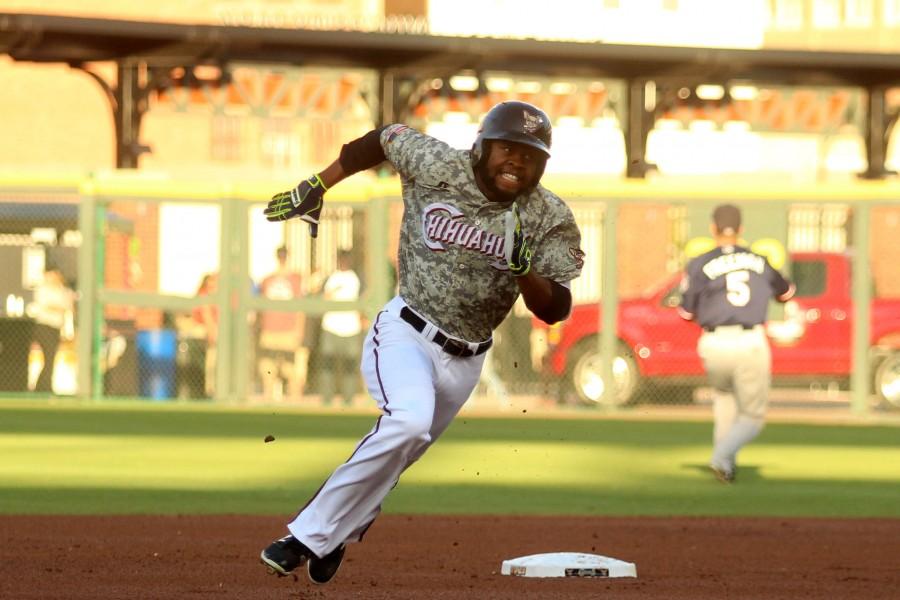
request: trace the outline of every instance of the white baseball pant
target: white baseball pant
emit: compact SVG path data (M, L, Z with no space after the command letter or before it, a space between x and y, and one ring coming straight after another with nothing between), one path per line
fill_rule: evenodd
M751 441L762 431L768 403L771 378L771 354L764 328L760 325L746 331L740 326L722 326L711 332L704 332L698 343L698 349L713 388L714 428L714 445L711 464L726 470L733 470L738 451Z
M456 357L445 352L430 339L438 329L430 324L421 334L399 316L405 302L398 296L388 302L372 324L365 341L361 361L361 369L367 388L382 412L371 431L360 441L350 458L336 469L310 501L288 525L290 533L319 556L324 556L343 543L359 541L381 510L382 501L399 480L400 475L428 449L447 428L477 385L485 356Z

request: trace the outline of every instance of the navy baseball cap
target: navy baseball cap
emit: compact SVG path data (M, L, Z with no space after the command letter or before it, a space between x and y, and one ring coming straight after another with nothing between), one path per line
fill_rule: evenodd
M722 234L731 235L735 234L741 226L741 212L739 208L732 204L723 204L716 207L712 214L712 219L717 230Z

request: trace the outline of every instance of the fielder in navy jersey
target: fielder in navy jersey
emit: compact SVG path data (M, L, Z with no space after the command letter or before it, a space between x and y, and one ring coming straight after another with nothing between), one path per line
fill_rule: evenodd
M382 412L371 431L287 526L289 533L263 549L260 560L273 573L284 576L304 564L313 583L328 583L341 565L347 543L360 541L381 510L382 502L406 469L419 459L448 427L477 384L494 329L502 322L520 295L533 314L549 324L565 319L571 310L570 282L580 274L584 255L580 248L580 233L570 209L558 196L539 185L551 148L551 125L546 113L528 103L510 101L499 104L487 112L471 150L460 150L399 123L382 127L344 145L338 159L291 190L275 195L264 212L271 222L297 218L308 222L315 238L325 192L346 177L389 160L401 177L404 211L399 240L399 292L375 318L364 343L360 367L369 392Z
M771 354L764 327L769 303L772 298L784 303L794 295L794 286L772 267L766 258L737 243L742 230L740 210L735 206L723 203L712 212L711 231L718 247L689 261L682 284L682 299L679 311L683 318L695 322L704 329L697 346L713 390L714 446L709 468L722 483L734 482L738 451L755 438L763 430L771 379Z

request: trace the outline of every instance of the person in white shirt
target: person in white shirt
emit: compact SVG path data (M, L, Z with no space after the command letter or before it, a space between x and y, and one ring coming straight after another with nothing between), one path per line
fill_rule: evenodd
M360 313L355 310L326 312L323 316L321 328L320 353L322 363L325 367L321 384L322 402L327 405L333 401L336 390L339 386L345 404L350 405L357 388L357 358L359 354L360 338L362 327ZM339 250L337 260L337 270L328 277L323 288L323 296L324 300L353 301L359 299L360 289L360 280L351 267L353 254L347 250Z
M40 347L44 358L43 366L35 386L35 392L52 393L52 385L55 359L62 331L74 310L75 294L66 284L62 274L58 269L50 267L45 271L42 282L35 287L33 301L30 313L38 324L45 327L35 327L34 340Z

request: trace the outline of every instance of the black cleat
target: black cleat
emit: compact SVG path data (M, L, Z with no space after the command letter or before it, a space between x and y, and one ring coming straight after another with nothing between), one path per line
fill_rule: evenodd
M709 468L718 481L725 484L729 484L733 483L735 478L733 470L727 470L719 467L715 465L710 464Z
M292 571L303 564L314 555L307 547L290 534L273 542L260 553L260 562L265 565L270 573L283 577L287 575Z
M342 563L345 551L345 545L341 544L334 550L326 556L319 558L314 555L311 556L307 567L309 579L316 584L323 584L327 583L334 577Z

